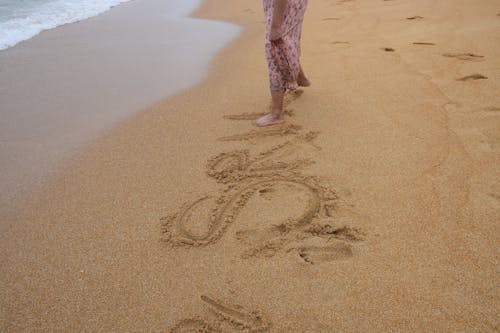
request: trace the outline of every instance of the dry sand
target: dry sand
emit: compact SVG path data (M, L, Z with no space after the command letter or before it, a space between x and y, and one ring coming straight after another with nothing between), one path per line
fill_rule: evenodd
M96 142L33 203L10 218L11 228L1 235L1 331L73 331L274 332L495 332L498 328L498 228L500 200L499 154L500 68L500 6L496 0L310 1L303 38L303 64L313 83L313 88L287 96L287 126L264 129L252 128L249 119L266 110L269 101L262 47L263 29L260 2L247 0L224 2L209 0L197 14L239 23L245 28L242 36L218 56L207 82L141 113Z

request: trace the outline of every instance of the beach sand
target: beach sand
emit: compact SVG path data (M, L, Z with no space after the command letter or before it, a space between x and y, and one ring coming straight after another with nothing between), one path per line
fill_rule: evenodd
M269 106L267 75L263 51L263 20L259 1L208 1L196 14L243 25L242 35L216 57L206 82L141 112L92 144L30 204L8 218L9 228L0 237L0 329L5 332L32 331L312 332L496 332L498 328L498 257L500 112L500 7L495 0L476 2L462 0L310 1L303 32L303 65L314 86L288 95L286 125L258 130L250 122Z
M0 233L3 229L2 217L20 206L50 178L58 173L81 147L118 123L158 101L175 95L202 81L206 77L208 64L215 54L238 34L239 27L219 21L194 19L186 16L199 5L197 0L172 1L168 0L139 0L125 3L95 17L46 31L12 48L0 51L0 187Z

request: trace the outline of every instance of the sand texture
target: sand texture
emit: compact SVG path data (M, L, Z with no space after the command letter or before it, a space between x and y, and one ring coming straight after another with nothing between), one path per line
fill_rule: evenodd
M242 24L244 33L215 59L207 81L180 95L157 104L109 132L79 155L78 160L40 193L37 200L9 218L10 228L0 236L0 331L131 332L498 332L498 224L500 217L500 5L497 0L385 0L311 0L303 32L303 65L314 86L286 95L286 125L259 130L250 123L269 107L267 71L263 53L263 20L260 0L221 1L208 0L196 15Z

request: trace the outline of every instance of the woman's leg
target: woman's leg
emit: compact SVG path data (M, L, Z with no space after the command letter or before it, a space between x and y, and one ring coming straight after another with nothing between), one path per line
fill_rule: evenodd
M281 124L285 123L283 115L283 108L284 92L271 90L272 103L271 108L271 112L260 118L255 121L255 124L261 127Z
M300 65L300 71L297 80L297 84L301 87L308 87L312 84L311 83L308 79L303 71L302 67Z

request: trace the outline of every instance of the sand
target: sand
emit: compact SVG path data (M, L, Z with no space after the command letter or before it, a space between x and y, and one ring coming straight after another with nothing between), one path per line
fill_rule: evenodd
M39 35L12 48L0 51L0 162L2 166L0 174L0 233L3 229L2 217L18 207L52 176L58 173L81 147L125 119L158 101L176 94L202 81L206 77L208 64L215 54L238 34L239 27L219 21L194 19L184 15L197 6L197 0L184 0L181 7L173 1L155 0L139 0L125 3L91 19L45 31Z
M267 110L269 100L262 43L263 29L260 2L245 0L224 3L208 0L196 15L234 22L244 27L241 37L224 50L213 63L207 81L182 94L162 102L117 127L79 154L78 160L40 193L37 200L10 217L11 227L1 235L0 327L5 331L37 331L308 332L496 332L498 328L498 232L500 189L499 175L500 45L498 38L500 8L497 1L434 0L352 1L311 0L303 32L303 65L314 86L287 96L287 125L257 130L250 121Z

